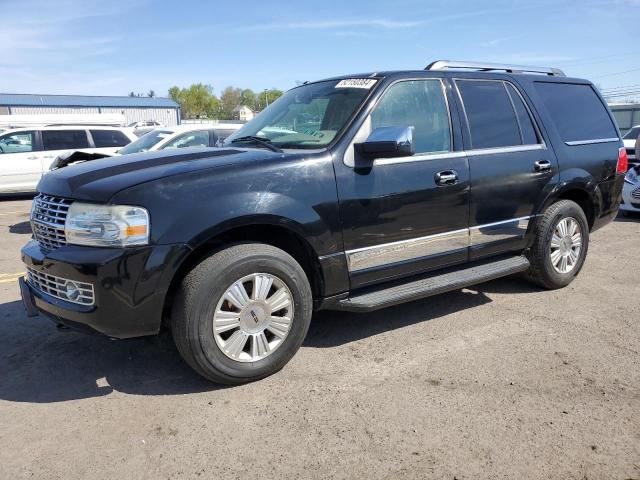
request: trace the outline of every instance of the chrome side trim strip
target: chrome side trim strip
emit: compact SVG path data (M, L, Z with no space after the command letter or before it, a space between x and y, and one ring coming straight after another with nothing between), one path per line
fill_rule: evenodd
M546 149L546 144L536 144L534 145L523 145L507 147L502 147L482 149L427 154L420 154L412 156L380 159L374 160L374 165L388 165L402 163L446 159L470 156L487 155L542 150Z
M349 271L356 271L419 258L445 253L456 250L467 248L469 244L469 237L468 228L459 230L379 245L352 250L346 252L348 261Z
M615 138L611 138L593 139L589 140L571 141L566 141L565 144L569 146L586 145L604 143L618 142L621 141L619 138Z
M466 248L517 237L522 237L526 234L531 216L516 218L427 236L345 251L349 272L354 272L366 269L447 253Z
M530 217L526 216L505 221L498 222L476 226L470 228L470 246L476 246L497 241L509 239L516 237L524 237L528 228Z

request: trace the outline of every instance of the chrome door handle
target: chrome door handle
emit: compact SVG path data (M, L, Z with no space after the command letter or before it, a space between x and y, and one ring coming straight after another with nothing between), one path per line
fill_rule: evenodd
M30 156L26 158L29 160L34 160L39 158L36 156Z
M458 181L458 173L454 170L444 170L446 171L437 172L434 177L436 184L441 186L452 185L456 184Z
M551 169L551 164L549 161L545 160L535 161L534 167L535 171L540 172L547 171Z

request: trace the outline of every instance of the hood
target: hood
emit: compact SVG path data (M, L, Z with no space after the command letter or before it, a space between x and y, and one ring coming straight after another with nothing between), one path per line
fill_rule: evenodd
M229 164L282 158L285 154L259 149L204 148L200 149L184 149L173 151L158 151L104 158L76 164L50 172L44 175L37 187L38 192L56 196L98 202L106 202L116 193L132 186L159 179L199 170L204 170Z

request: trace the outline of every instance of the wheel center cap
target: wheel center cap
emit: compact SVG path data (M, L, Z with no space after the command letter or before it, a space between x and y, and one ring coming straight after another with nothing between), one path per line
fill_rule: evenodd
M563 254L567 254L572 248L572 242L570 237L564 237L561 242L561 251Z
M261 301L252 301L244 307L240 313L240 325L241 329L248 333L257 333L263 330L267 326L270 313L270 309L266 303Z

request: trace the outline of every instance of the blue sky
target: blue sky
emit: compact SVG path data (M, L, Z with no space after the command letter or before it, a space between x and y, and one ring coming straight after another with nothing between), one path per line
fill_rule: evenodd
M273 87L288 89L298 82L341 74L390 69L420 69L434 59L457 59L558 66L573 76L587 77L605 89L640 85L640 0L560 0L498 1L444 0L423 1L405 0L325 0L321 2L279 1L223 1L113 0L0 0L4 17L0 31L0 92L116 95L153 90L163 96L171 85L186 86L197 81L213 85L217 94L228 85L260 90Z

